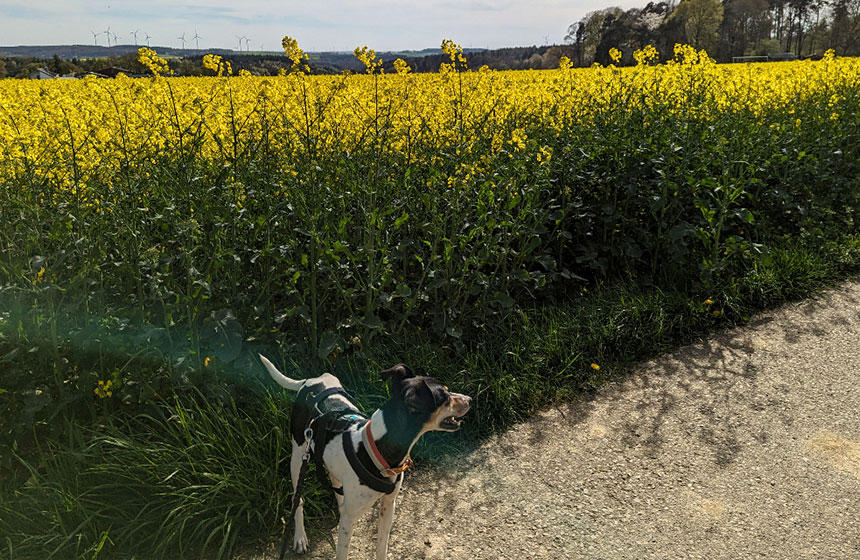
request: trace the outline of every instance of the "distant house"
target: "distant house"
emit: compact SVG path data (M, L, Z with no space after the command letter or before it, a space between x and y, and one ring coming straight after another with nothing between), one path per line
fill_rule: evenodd
M115 78L118 74L122 73L128 76L132 76L132 72L126 69L118 67L111 66L103 69L98 70L96 73L103 76L111 78Z
M39 68L29 75L29 79L54 79L58 77L55 73L51 72L44 68Z

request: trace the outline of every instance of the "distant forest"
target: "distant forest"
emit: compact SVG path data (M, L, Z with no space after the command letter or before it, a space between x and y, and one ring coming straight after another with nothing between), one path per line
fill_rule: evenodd
M706 51L719 62L729 62L740 56L766 56L778 58L818 56L831 47L840 56L860 56L860 0L680 0L650 2L643 8L623 9L612 7L591 12L567 28L564 45L517 47L490 50L467 49L468 66L474 69L484 66L495 69L556 68L561 56L568 56L576 66L588 66L594 63L609 64L609 48L619 48L623 54L621 64L633 64L632 52L649 44L654 45L665 59L671 57L674 44L685 43ZM108 56L75 56L91 51L93 46L0 48L7 56L0 58L0 77L26 77L40 67L59 75L73 75L119 67L133 74L143 74L147 71L137 60L134 46L122 45L113 49L125 49L123 54ZM245 70L255 75L275 75L291 63L282 55L270 53L243 53L215 49L231 62L234 72ZM312 73L322 74L361 71L363 67L350 53L310 53ZM445 60L442 54L429 54L427 50L381 53L386 71L392 71L393 60L402 56L416 73L436 71ZM161 53L170 57L170 65L177 76L207 75L202 65L202 52L167 48ZM47 55L53 47L55 55Z
M625 10L615 7L589 12L579 21L569 26L565 40L574 47L574 64L585 67L594 62L605 64L609 62L609 49L614 47L623 51L623 63L632 63L632 51L653 44L664 57L671 56L674 44L685 43L706 51L718 61L728 62L737 56L766 56L784 58L789 54L797 58L818 55L831 48L840 56L860 56L860 0L683 0L677 3L670 2L650 2L643 8Z

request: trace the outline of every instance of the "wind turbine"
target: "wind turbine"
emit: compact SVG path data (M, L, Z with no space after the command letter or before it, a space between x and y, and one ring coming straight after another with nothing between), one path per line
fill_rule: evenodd
M91 34L92 34L94 39L94 43L96 46L98 45L97 40L97 36L100 34L96 32L91 30Z
M118 34L117 36L114 32L112 35L114 40L114 46L117 46L118 44Z
M150 36L147 32L146 37L147 47L151 46L150 45L151 34Z
M139 32L140 32L139 30L135 30L130 33L134 38L135 44L136 47L138 45L138 41L137 37Z
M185 34L183 31L183 34L179 37L178 38L179 42L180 40L182 44L182 49L185 49L185 44L186 40L185 38Z
M244 39L246 43L246 52L250 52L250 42L251 42L250 38L246 37Z
M199 50L199 39L201 38L198 33L196 27L195 30L195 34L193 38L195 40L196 48L197 49Z
M104 31L102 32L106 35L108 46L109 47L110 47L110 43L111 35L110 28L108 25L108 28Z
M240 53L242 49L241 44L242 46L242 41L246 38L242 36L236 36L236 37L238 41L238 50Z

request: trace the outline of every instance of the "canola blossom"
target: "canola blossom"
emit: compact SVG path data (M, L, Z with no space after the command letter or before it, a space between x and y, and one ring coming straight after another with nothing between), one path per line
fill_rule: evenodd
M95 330L118 334L117 349L131 324L143 325L135 338L178 372L214 372L243 359L243 341L273 340L325 361L368 347L379 333L431 332L455 352L484 337L495 322L528 321L529 309L553 308L597 296L591 287L631 281L698 296L687 314L700 323L738 320L727 296L753 274L768 287L769 269L786 243L856 236L860 219L860 60L827 55L820 61L718 65L702 51L679 45L670 61L661 64L653 47L633 53L637 66L576 68L562 57L556 70L520 71L471 70L459 44L445 40L439 73L413 74L407 60L382 61L369 46L354 50L366 71L338 76L310 76L308 55L288 36L282 43L291 67L275 78L233 74L228 61L214 54L203 59L209 77L171 78L169 63L147 48L138 53L154 77L41 81L0 80L0 294L44 333L69 332L66 344L89 344ZM101 398L131 394L138 386L110 373L79 382L79 390ZM606 324L576 325L611 338L621 325L664 320L638 310L635 303ZM563 371L607 369L597 348ZM42 309L63 307L62 329L41 327ZM91 316L106 309L111 320Z
M586 292L588 284L627 278L666 279L679 287L701 286L708 292L733 279L771 246L811 232L853 232L859 210L857 141L860 92L860 60L827 54L822 60L718 66L705 52L679 45L670 61L661 64L653 47L633 53L637 66L576 68L562 57L557 70L511 71L471 70L459 44L445 40L439 73L415 74L403 58L386 67L369 46L354 50L366 71L340 76L310 76L307 55L289 36L282 42L291 66L275 78L233 74L228 61L215 55L204 58L209 77L171 78L168 63L146 48L138 53L154 77L41 81L0 80L0 236L4 241L7 285L47 294L59 287L68 300L110 302L119 313L155 324L224 324L236 309L247 333L289 332L318 357L327 358L380 330L432 329L455 341L470 327L483 325L518 308ZM729 311L715 304L704 316L721 321ZM228 344L213 364L236 358Z
M372 143L408 162L420 158L437 158L451 147L467 152L480 149L487 162L502 151L515 154L530 145L528 130L538 127L548 132L593 127L596 116L613 110L648 109L648 114L706 121L741 112L755 116L762 127L804 127L812 120L842 120L845 91L856 91L860 66L859 60L826 55L822 61L799 61L776 64L718 65L703 52L678 45L673 61L654 65L655 51L646 48L636 54L637 66L628 68L600 67L573 69L566 60L555 71L462 71L465 59L452 42L451 61L437 74L411 74L402 59L396 63L397 74L379 74L380 62L370 48L356 49L356 55L367 64L368 74L344 76L309 76L300 71L277 77L230 76L229 63L211 55L206 66L222 77L134 79L130 78L41 81L3 80L0 84L0 183L40 185L39 197L46 205L72 200L99 208L122 197L121 183L131 169L140 172L167 159L190 157L215 164L234 161L265 145L268 159L284 173L294 173L297 159L358 150ZM157 74L170 72L153 51L145 54ZM474 158L457 175L474 175L481 166L481 158ZM543 145L532 148L541 164L551 157ZM807 100L815 100L816 114L800 113ZM307 58L293 45L296 66ZM90 189L92 184L103 186L96 193Z

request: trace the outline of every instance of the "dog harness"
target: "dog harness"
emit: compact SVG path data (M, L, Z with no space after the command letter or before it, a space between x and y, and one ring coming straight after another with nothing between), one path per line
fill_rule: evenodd
M408 456L399 467L390 467L375 444L370 429L371 422L358 408L347 391L341 387L332 387L315 394L302 394L303 388L297 396L297 401L306 398L310 410L319 414L311 419L305 431L306 436L314 442L314 451L309 453L317 467L317 472L322 483L327 480L323 463L323 451L326 442L337 437L341 437L344 454L362 483L376 491L388 494L394 491L396 485L402 478L403 472L412 465L412 460ZM362 436L360 442L377 469L377 473L370 470L361 462L352 440L352 434L357 427ZM347 407L334 407L323 411L320 406L329 397L336 394L341 395L351 404ZM331 487L334 492L343 495L343 489ZM393 476L398 477L392 482L389 478Z

